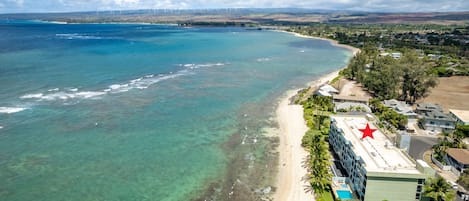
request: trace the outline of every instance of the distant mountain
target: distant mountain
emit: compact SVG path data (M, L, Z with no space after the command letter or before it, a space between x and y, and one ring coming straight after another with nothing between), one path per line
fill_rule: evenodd
M50 21L61 21L71 23L97 23L120 22L170 23L189 24L197 24L204 23L213 25L226 23L236 25L240 24L287 25L318 23L318 22L325 23L424 23L447 24L466 24L469 20L469 12L420 13L385 13L337 10L328 10L301 8L229 8L225 9L190 9L186 10L164 9L124 10L60 13L36 13L14 14L0 14L0 19L30 19Z

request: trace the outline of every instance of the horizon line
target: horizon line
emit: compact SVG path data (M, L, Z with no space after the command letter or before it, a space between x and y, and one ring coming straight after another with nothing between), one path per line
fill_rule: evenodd
M375 14L398 14L403 13L407 14L432 13L469 13L469 9L467 10L455 11L381 11L359 10L337 9L306 8L294 7L263 8L262 7L252 8L247 8L243 7L233 8L225 7L227 8L152 8L130 9L113 9L103 10L95 9L97 10L58 11L48 11L14 12L6 12L4 13L0 12L0 15L7 15L36 14L72 14L85 13L108 12L114 12L116 11L121 12L144 11L200 11L205 11L207 12L221 10L277 10L302 10L312 12L322 12L326 13L341 12L360 13ZM285 11L280 11L277 13L283 12L287 12Z

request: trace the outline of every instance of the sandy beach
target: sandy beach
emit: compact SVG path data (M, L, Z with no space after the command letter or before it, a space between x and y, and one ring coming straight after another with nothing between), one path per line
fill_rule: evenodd
M301 145L301 139L308 129L305 121L303 117L303 109L301 105L296 105L290 104L290 98L296 94L297 90L287 92L286 96L282 98L276 111L277 119L279 126L280 135L279 156L279 163L277 179L277 190L274 196L274 201L310 201L315 200L313 193L309 187L310 185L306 178L307 171L303 164L308 154ZM313 88L324 84L338 76L340 70L339 70L323 76L319 79L309 84ZM329 42L334 45L346 48L352 51L354 55L361 51L357 48L339 44L335 41L327 39L305 36L293 33L294 34L299 37L312 38L331 41Z
M290 104L290 99L297 91L289 91L285 97L281 101L276 112L279 125L280 134L279 157L279 171L277 179L277 191L274 197L274 201L311 201L315 199L312 193L309 189L310 184L304 180L307 172L306 168L303 167L303 162L306 158L308 153L303 148L301 145L301 140L308 128L303 117L303 109L301 105L294 105ZM318 86L328 82L337 76L339 71L331 73L314 82L313 86Z
M339 45L338 41L326 38L324 38L312 36L303 35L298 33L285 31L283 30L277 30L275 31L282 32L292 34L298 37L305 38L315 39L328 41L329 43L330 41L331 45L344 48L350 50L355 56L359 51L360 53L360 49L348 45L340 44Z

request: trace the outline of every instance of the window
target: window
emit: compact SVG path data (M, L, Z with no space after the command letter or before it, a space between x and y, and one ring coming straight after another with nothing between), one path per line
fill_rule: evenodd
M426 179L418 179L418 184L424 184L425 180Z

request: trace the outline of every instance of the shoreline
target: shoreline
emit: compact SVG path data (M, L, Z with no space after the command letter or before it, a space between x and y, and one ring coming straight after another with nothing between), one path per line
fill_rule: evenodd
M339 42L335 40L327 38L324 38L313 36L304 35L299 33L286 31L284 30L275 30L275 31L284 33L291 34L297 37L304 38L315 39L320 40L327 41L332 45L334 46L343 48L348 50L351 51L353 56L354 56L360 52L361 50L358 48L351 46L343 44L339 44Z
M280 140L278 148L279 154L278 171L275 185L277 190L273 196L274 201L315 201L314 193L311 189L308 181L306 178L307 171L302 162L307 158L308 153L301 145L301 140L303 136L308 130L304 117L304 111L302 105L291 104L290 100L300 89L295 90L290 90L282 97L276 110L276 116L279 127L279 138ZM339 75L339 71L347 66L343 66L336 71L326 74L307 84L308 87L316 88L327 83ZM331 45L341 47L351 51L352 55L356 55L361 50L357 48L341 44L334 40L302 35L301 34L278 30L278 31L293 34L298 37L309 38L329 41Z

